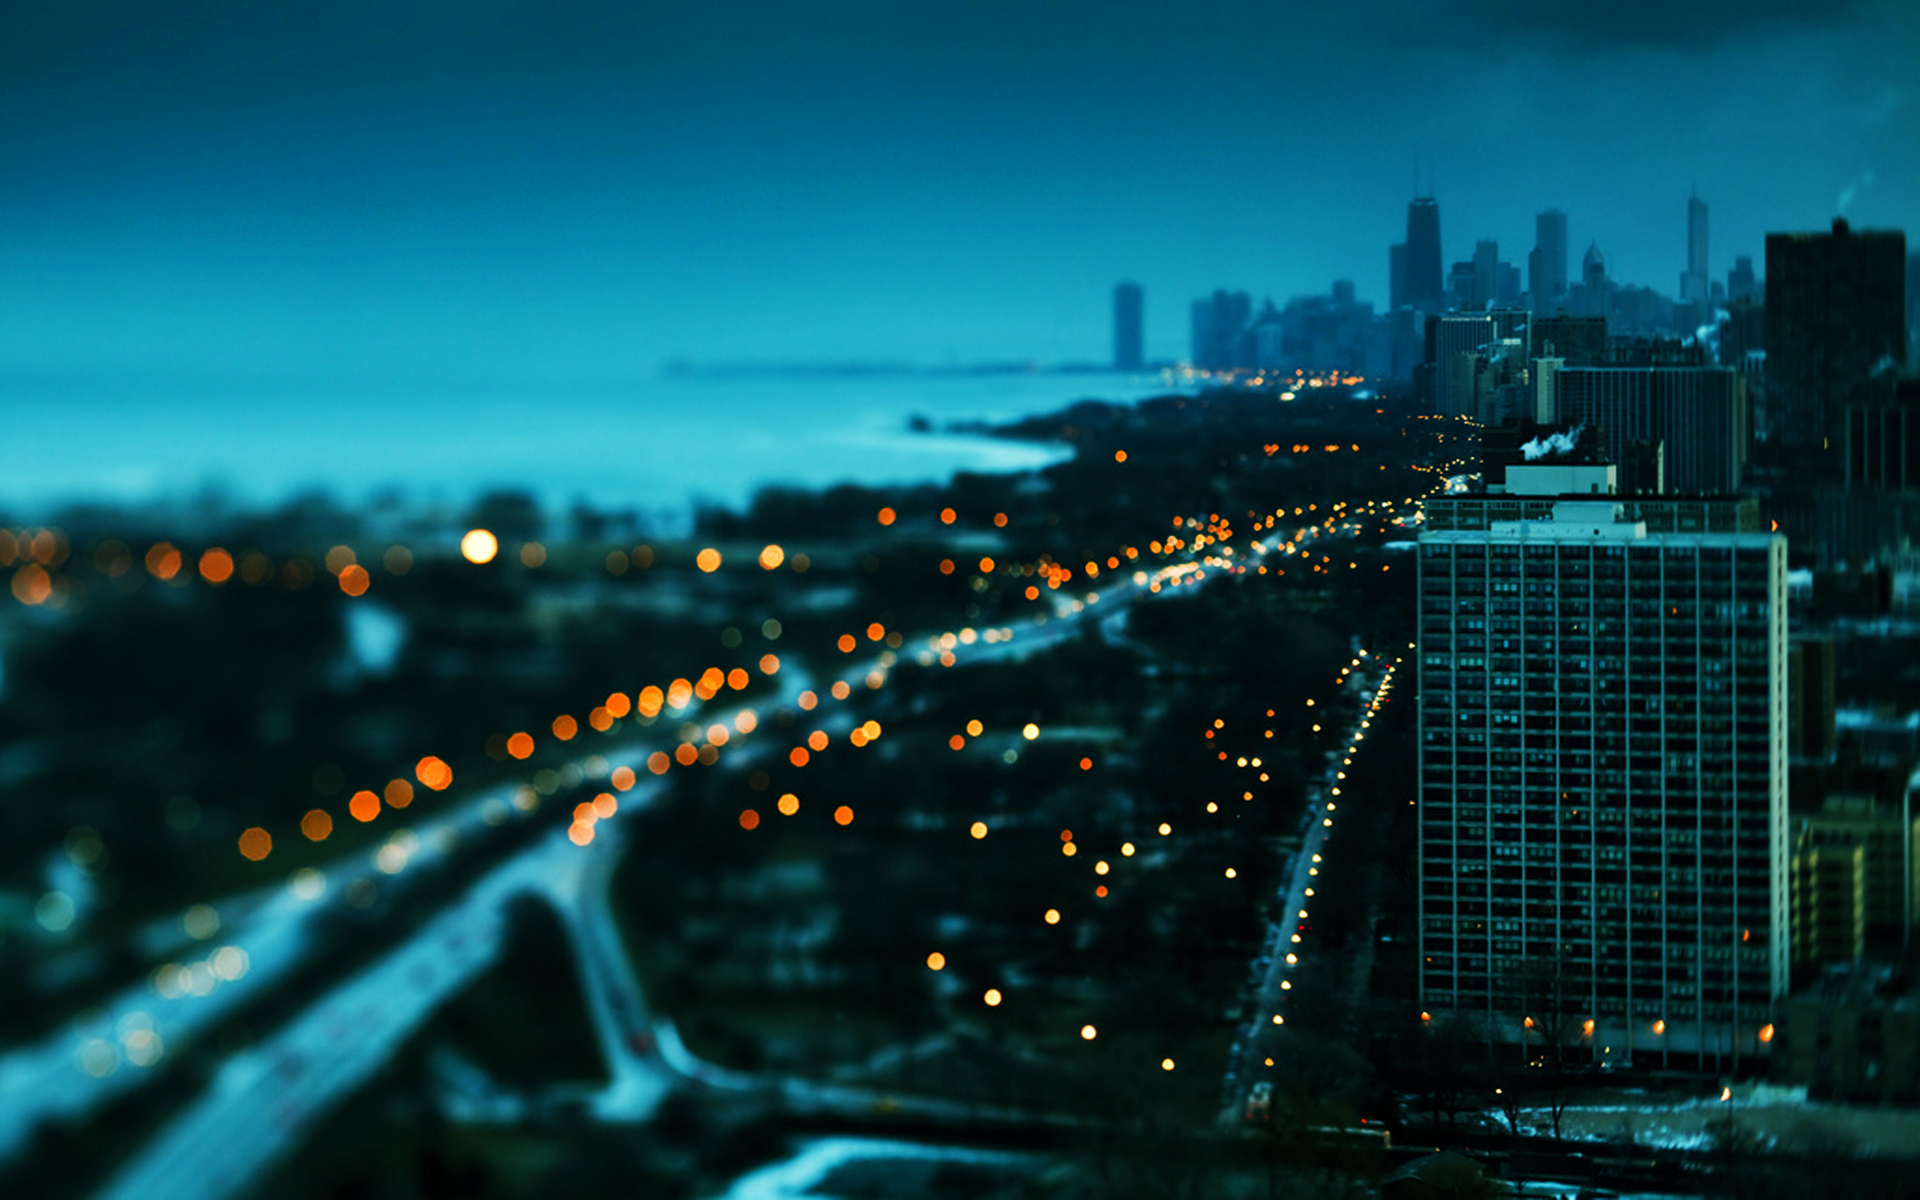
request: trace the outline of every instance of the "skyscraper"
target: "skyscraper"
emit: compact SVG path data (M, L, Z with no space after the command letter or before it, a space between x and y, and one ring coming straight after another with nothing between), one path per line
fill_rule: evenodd
M1484 239L1477 242L1473 260L1473 278L1470 305L1473 309L1483 311L1497 300L1500 288L1501 268L1497 241Z
M1409 205L1403 272L1406 303L1425 314L1446 312L1446 291L1442 265L1439 209L1434 197L1415 198Z
M1393 243L1389 249L1389 312L1397 311L1408 304L1406 289L1406 243Z
M1536 215L1536 247L1529 259L1529 280L1534 312L1549 316L1566 303L1568 284L1568 247L1566 214L1558 210L1547 210Z
M1544 519L1512 519L1525 504L1510 495L1460 499L1461 522L1420 535L1420 1006L1436 1020L1457 1022L1469 1036L1615 1058L1680 1055L1721 1064L1755 1055L1769 1035L1770 1005L1787 987L1785 539L1774 533L1657 531L1679 523L1652 519L1659 502L1569 495L1594 467L1509 466L1507 490L1555 496Z
M1695 195L1689 198L1687 213L1687 264L1681 278L1681 299L1688 304L1703 305L1709 301L1708 206Z
M1900 231L1852 231L1843 219L1834 220L1831 233L1769 234L1766 239L1765 337L1769 419L1789 435L1813 447L1838 436L1841 417L1847 406L1868 399L1870 374L1883 362L1904 363L1907 343L1905 308L1906 242Z
M1114 369L1125 371L1138 370L1143 366L1143 291L1139 284L1128 282L1116 286L1114 294Z

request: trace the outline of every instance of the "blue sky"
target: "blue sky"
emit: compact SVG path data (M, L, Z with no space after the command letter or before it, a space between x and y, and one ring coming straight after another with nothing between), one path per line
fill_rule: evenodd
M1715 274L1778 228L1824 228L1842 200L1855 224L1920 232L1920 18L1910 2L1586 3L1363 0L1357 4L1054 2L532 4L511 0L158 4L15 0L0 22L0 372L43 375L615 379L653 372L662 361L1098 359L1108 354L1108 291L1124 277L1147 287L1150 354L1183 354L1186 301L1221 284L1282 300L1350 276L1364 298L1384 302L1387 243L1399 239L1416 169L1439 197L1449 260L1490 236L1523 263L1539 208L1567 210L1575 257L1596 238L1618 277L1673 291L1682 263L1688 190L1710 202Z

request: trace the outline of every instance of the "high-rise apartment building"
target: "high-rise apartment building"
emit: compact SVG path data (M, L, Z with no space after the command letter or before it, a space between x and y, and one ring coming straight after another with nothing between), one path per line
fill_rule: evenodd
M1698 495L1730 494L1741 485L1750 438L1746 379L1733 369L1715 366L1622 367L1586 366L1561 368L1555 375L1555 421L1604 428L1608 451L1620 462L1634 443L1663 444L1664 491Z
M1445 280L1443 275L1438 201L1431 197L1413 199L1409 206L1404 258L1403 281L1405 303L1424 313L1442 313L1447 309Z
M1567 303L1568 281L1568 247L1566 214L1558 210L1547 210L1536 215L1536 247L1529 257L1529 285L1534 313L1549 316Z
M1453 527L1420 536L1420 1005L1433 1021L1454 1021L1466 1035L1615 1059L1683 1057L1721 1066L1762 1052L1773 1002L1787 990L1789 938L1786 801L1786 547L1777 533L1654 531L1677 523L1645 519L1658 500L1565 494L1534 520L1495 519L1516 501L1510 496L1455 499ZM1550 495L1575 489L1551 468L1508 469L1507 485ZM1740 501L1726 501L1726 522L1734 523Z
M1143 291L1139 284L1128 282L1116 286L1114 294L1114 366L1118 371L1139 370L1143 365L1143 336L1144 332Z
M1840 434L1841 415L1848 406L1870 399L1871 377L1878 364L1905 362L1907 339L1905 308L1906 242L1902 231L1852 231L1844 220L1835 219L1830 233L1769 234L1766 239L1765 345L1769 424L1800 442L1816 447Z

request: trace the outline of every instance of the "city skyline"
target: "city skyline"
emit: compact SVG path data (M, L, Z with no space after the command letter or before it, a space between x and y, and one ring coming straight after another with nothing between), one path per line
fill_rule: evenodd
M1716 276L1776 231L1824 229L1839 210L1858 228L1914 228L1920 205L1920 140L1908 69L1920 40L1914 17L1890 4L1705 6L1659 20L1597 21L1578 10L1415 8L1381 1L1336 13L1223 3L1204 20L1168 21L1157 7L1047 5L1006 17L939 5L905 14L853 2L834 12L571 9L564 16L502 6L393 24L370 7L293 8L271 22L218 3L173 21L127 14L108 24L62 6L32 5L7 15L4 149L13 170L0 215L13 237L0 285L15 301L0 365L11 376L326 372L414 377L633 376L670 361L1105 361L1111 354L1108 297L1119 279L1143 284L1148 360L1180 357L1190 299L1224 285L1283 301L1352 278L1360 298L1386 307L1386 246L1404 236L1406 203L1417 191L1439 197L1447 264L1490 239L1524 265L1537 212L1566 211L1570 248L1599 242L1614 277L1670 291L1685 260L1684 198L1693 187L1713 208Z

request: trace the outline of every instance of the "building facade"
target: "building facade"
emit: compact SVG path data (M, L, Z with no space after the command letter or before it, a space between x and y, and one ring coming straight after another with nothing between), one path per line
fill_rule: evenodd
M1689 494L1728 494L1740 488L1750 440L1748 405L1744 378L1728 367L1566 367L1555 373L1555 421L1602 427L1607 433L1607 449L1622 460L1633 443L1663 443L1664 490Z
M1755 532L1655 532L1645 520L1628 520L1618 498L1567 496L1530 520L1472 519L1472 498L1454 498L1453 527L1420 537L1420 1001L1430 1017L1464 1023L1474 1035L1511 1043L1570 1035L1597 1059L1679 1056L1720 1066L1761 1052L1774 999L1787 991L1789 940L1786 803L1786 557L1783 537ZM1572 1013L1548 1014L1536 983L1550 973ZM1731 501L1720 525L1744 523L1740 505Z

